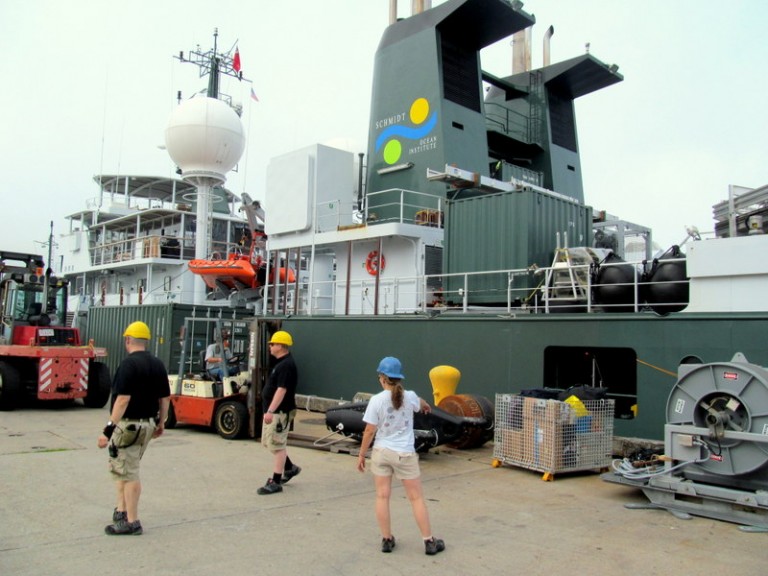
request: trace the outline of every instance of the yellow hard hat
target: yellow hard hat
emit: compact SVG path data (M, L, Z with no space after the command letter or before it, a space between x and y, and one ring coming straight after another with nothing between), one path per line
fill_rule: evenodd
M151 339L151 333L149 328L145 322L137 321L130 324L125 330L123 336L129 336L134 338L147 340Z
M268 344L281 344L287 346L293 346L293 340L291 336L288 332L284 331L276 331L272 336Z

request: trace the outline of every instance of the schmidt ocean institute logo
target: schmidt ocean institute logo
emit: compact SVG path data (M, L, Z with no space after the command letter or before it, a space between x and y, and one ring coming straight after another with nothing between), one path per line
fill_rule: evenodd
M437 147L437 136L429 134L437 124L437 112L430 112L430 104L426 98L418 98L411 103L409 114L399 113L375 122L376 130L382 130L375 141L375 150L377 154L381 151L384 162L389 165L393 165L400 160L406 147L409 154L413 154Z

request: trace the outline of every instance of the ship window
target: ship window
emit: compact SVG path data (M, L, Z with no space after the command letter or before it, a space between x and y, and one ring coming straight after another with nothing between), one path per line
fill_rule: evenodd
M443 37L441 44L443 83L443 93L445 98L449 100L476 112L480 112L480 85L478 55L476 50L466 48L450 42Z
M624 419L633 419L637 408L637 392L636 355L633 349L626 348L549 346L544 350L544 387L566 390L572 386L585 385L601 386L607 388L607 397L615 401L615 418Z

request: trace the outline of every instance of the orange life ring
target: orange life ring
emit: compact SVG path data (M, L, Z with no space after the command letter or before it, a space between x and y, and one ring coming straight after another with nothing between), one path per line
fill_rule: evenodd
M366 259L365 266L367 272L371 275L376 276L378 271L377 269L379 257L378 251L374 250L369 253ZM380 269L382 273L385 268L386 264L385 258L383 254L381 254L380 259Z

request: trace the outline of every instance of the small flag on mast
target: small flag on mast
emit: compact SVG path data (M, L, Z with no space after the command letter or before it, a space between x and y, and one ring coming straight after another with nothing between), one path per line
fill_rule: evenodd
M236 48L235 53L233 58L233 62L232 66L233 70L237 73L239 73L241 69L241 63L239 51L239 48Z
M254 101L259 102L259 100L255 93L255 92L252 86L251 85L250 92L250 96Z

